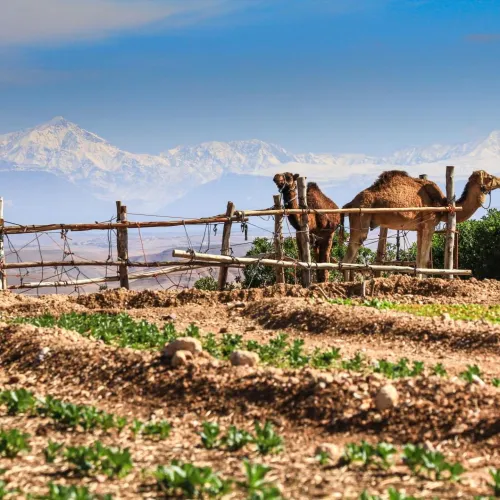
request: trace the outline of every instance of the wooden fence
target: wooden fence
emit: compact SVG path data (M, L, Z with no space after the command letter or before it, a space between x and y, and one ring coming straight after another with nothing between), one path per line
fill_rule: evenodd
M116 222L67 224L23 225L5 225L3 215L3 199L0 198L0 289L9 289L78 286L115 281L122 287L129 289L131 280L155 277L183 270L220 267L218 285L221 290L225 288L228 277L228 269L232 267L240 268L250 265L260 264L275 267L277 283L284 283L284 268L292 267L301 271L303 286L311 285L311 271L315 269L355 270L379 275L383 272L400 272L427 275L444 275L450 277L457 275L471 275L471 271L454 269L454 247L456 224L456 211L460 211L461 207L456 207L453 189L453 177L454 167L447 167L447 193L450 206L444 207L361 208L341 209L311 209L307 208L306 181L304 177L298 179L299 209L283 209L279 195L273 196L273 208L264 210L237 210L232 202L228 203L225 214L205 218L170 221L152 221L134 222L127 219L127 207L120 202L116 201ZM331 263L312 263L310 259L308 213L329 213L382 213L421 212L427 213L444 212L449 213L446 232L445 269L431 269L385 262L387 238L387 229L381 228L375 265ZM4 249L4 236L55 231L60 231L64 234L71 231L91 231L96 230L116 230L117 261L80 260L42 261L6 263ZM173 256L184 260L144 262L129 260L129 229L163 228L224 223L221 250L221 255L217 255L173 250ZM233 223L244 223L251 217L267 216L274 216L274 259L235 257L230 256L230 238ZM43 281L8 286L6 271L10 269L21 269L51 267L56 268L65 266L90 266L115 267L118 275L77 280ZM297 234L297 242L302 262L284 258L283 241L283 219L290 214L300 215L300 230ZM149 271L129 273L129 268L155 268Z

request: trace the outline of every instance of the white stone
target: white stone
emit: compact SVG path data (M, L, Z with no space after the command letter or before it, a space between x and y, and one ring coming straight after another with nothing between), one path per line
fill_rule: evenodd
M170 358L178 351L188 351L195 354L202 352L202 347L201 342L197 339L190 337L181 337L170 343L165 345L163 351L163 355L168 358Z
M260 360L258 354L250 351L237 350L233 352L230 356L230 361L233 366L257 366Z
M385 410L394 408L398 403L399 397L397 389L391 384L387 384L381 388L377 394L375 402L376 402L376 406L379 411L383 411Z
M325 454L329 457L332 462L336 462L341 458L342 452L340 448L336 444L330 443L322 443L317 446L315 451L315 455Z

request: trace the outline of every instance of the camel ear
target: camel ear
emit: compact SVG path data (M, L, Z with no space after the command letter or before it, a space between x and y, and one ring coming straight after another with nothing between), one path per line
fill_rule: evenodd
M293 178L295 182L300 176L300 174L294 174L293 177Z
M479 177L480 185L484 185L484 176L485 172L482 170L480 170L479 173Z

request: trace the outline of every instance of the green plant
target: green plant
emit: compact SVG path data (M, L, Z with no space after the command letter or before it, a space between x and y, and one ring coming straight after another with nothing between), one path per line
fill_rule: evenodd
M229 430L222 440L227 447L229 451L236 451L242 449L246 445L255 441L251 434L243 430L238 429L234 426L230 426Z
M305 355L303 352L304 340L300 339L294 340L292 345L285 353L288 359L288 363L290 367L295 368L299 368L305 366L309 363L310 357Z
M340 349L335 347L327 351L322 351L318 348L316 348L312 355L311 359L311 363L314 368L329 368L333 363L341 358Z
M218 438L220 433L220 428L218 424L214 422L208 422L206 421L202 423L203 430L200 434L202 442L205 448L210 449L217 448L221 443L220 439Z
M413 496L409 496L404 493L397 490L391 487L387 490L389 500L418 500ZM358 500L382 500L381 496L375 495L370 495L365 489L360 496Z
M393 303L389 301L376 298L374 298L369 300L365 300L362 304L362 305L368 307L372 307L381 310L386 309L390 309L393 307Z
M9 415L15 415L21 413L31 413L36 406L37 400L31 391L30 392L23 388L15 390L5 391L0 393L0 403L5 404Z
M443 479L443 473L448 472L446 479L453 481L457 481L465 470L459 462L453 463L447 462L443 454L437 451L428 450L420 446L411 444L407 444L404 448L403 455L404 461L414 473L418 474L425 470L428 476L435 477L435 481Z
M27 433L23 433L16 429L9 430L7 431L2 429L0 432L0 456L8 458L14 458L20 453L26 451L30 451L31 447L29 443L30 434Z
M83 446L67 447L64 451L64 456L66 460L76 466L78 470L81 474L87 474L95 472L102 473L110 477L124 477L134 468L129 449L113 448L105 447L99 440L90 446Z
M432 367L432 372L435 376L436 375L443 377L447 376L447 372L442 363L438 363Z
M493 378L491 382L494 387L499 388L500 388L500 378Z
M28 497L38 500L112 500L112 496L108 494L106 495L96 495L91 493L87 487L83 486L69 485L71 486L59 485L53 483L49 483L49 489L48 494Z
M60 451L64 446L64 444L62 443L52 442L54 441L49 440L48 445L43 451L45 459L47 463L53 463L57 457Z
M218 286L218 281L214 278L211 276L206 276L197 280L194 284L194 288L201 290L208 291L218 291L219 287Z
M248 494L248 498L252 500L277 500L282 498L281 493L278 487L266 479L266 477L270 471L270 467L259 464L251 464L248 460L244 460L244 466L246 478L246 482L239 482L238 485L246 490Z
M327 452L323 450L322 449L315 457L315 458L321 466L327 466L330 461L330 454Z
M222 479L208 467L198 467L190 463L184 463L174 460L169 467L159 466L154 474L159 489L169 497L180 496L191 499L196 498L202 498L206 496L213 497L221 496L229 492L231 488L231 481Z
M167 421L163 420L156 422L150 422L144 423L136 419L134 419L132 426L132 431L134 435L141 434L148 437L156 437L161 440L166 439L169 437L171 430L171 424Z
M364 367L365 362L365 358L363 354L361 352L357 352L354 357L348 360L342 360L341 365L344 370L353 371L361 371Z
M481 378L482 375L480 369L477 365L467 365L467 369L459 374L460 378L470 383L474 382L474 379L477 377Z
M402 358L396 364L383 359L378 361L375 365L374 371L383 374L387 377L392 379L404 377L413 377L422 374L424 370L424 363L419 361L414 362L412 368L408 367L408 358Z
M396 452L395 447L387 443L378 443L375 447L363 440L360 444L352 443L347 444L344 451L343 459L345 463L349 464L359 462L366 467L373 465L383 468L388 468L392 465L391 458Z
M280 452L283 448L283 441L282 437L275 432L271 422L267 420L262 427L259 422L255 422L254 426L255 430L255 442L257 446L258 452L264 455L270 453L276 453Z
M489 485L493 490L494 496L496 497L500 497L500 469L490 469L489 472L491 477L493 481L493 483L489 483Z

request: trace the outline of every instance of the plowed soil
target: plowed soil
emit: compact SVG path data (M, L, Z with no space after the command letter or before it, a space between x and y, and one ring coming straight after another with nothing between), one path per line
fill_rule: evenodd
M468 383L456 376L471 364L480 366L485 380L500 376L500 326L483 321L455 321L439 317L430 318L358 306L332 305L323 299L360 296L361 284L338 283L308 290L292 286L214 293L191 290L178 293L156 291L130 292L119 290L77 297L61 296L30 297L6 293L0 296L0 371L0 383L3 388L27 388L41 395L49 394L74 403L87 404L132 419L166 418L174 425L169 439L158 442L133 437L130 432L68 431L40 417L10 416L0 406L0 424L3 429L16 428L32 434L32 451L14 459L0 458L8 486L32 493L45 493L48 482L88 485L93 492L113 494L113 498L162 498L150 476L141 472L176 459L209 466L226 477L243 480L242 458L269 465L272 470L270 478L280 486L285 498L357 498L364 489L383 496L390 486L422 498L466 498L491 494L489 468L500 468L500 390L489 383ZM264 343L281 331L305 341L305 349L338 347L346 358L361 350L367 358L397 360L404 357L430 365L441 362L450 375L445 378L429 375L388 381L381 374L315 369L287 370L269 367L235 367L204 354L188 367L172 369L157 352L112 347L70 331L10 324L12 317L72 312L124 312L160 325L173 320L179 332L193 322L205 333L231 332ZM388 441L400 449L407 443L417 443L443 452L449 461L462 463L466 470L460 482L440 481L412 474L399 458L389 470L335 463L322 467L314 458L316 446L322 443L344 444L364 440L374 443ZM368 282L364 293L374 297L407 303L500 304L500 283L493 281L465 281L423 280L401 277ZM104 476L80 478L60 464L45 464L42 452L49 440L73 444L90 443L98 439L105 444L129 447L134 459L134 471L122 480L110 480ZM261 457L251 446L237 452L203 449L199 434L203 420L217 421L225 431L231 424L252 431L254 420L270 419L284 439L284 452ZM399 393L399 404L391 410L378 411L374 400L381 386L391 382ZM242 490L237 490L227 498L246 498Z

